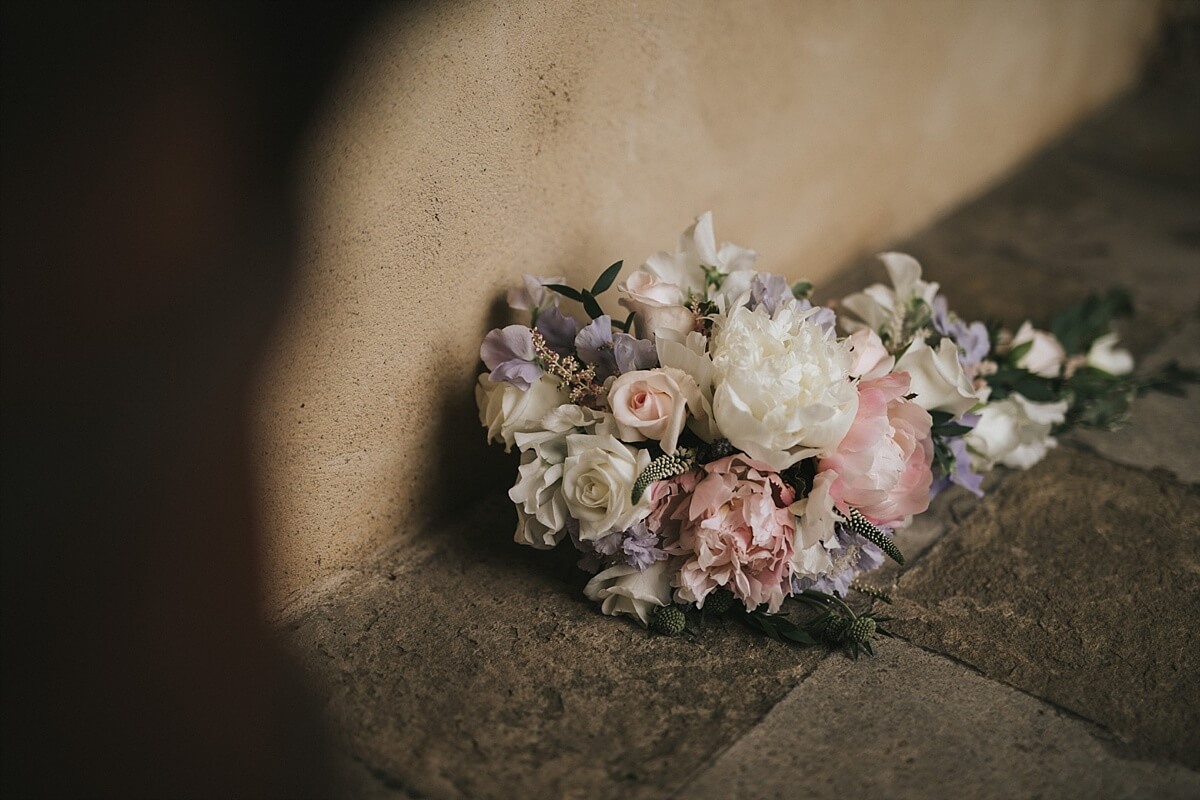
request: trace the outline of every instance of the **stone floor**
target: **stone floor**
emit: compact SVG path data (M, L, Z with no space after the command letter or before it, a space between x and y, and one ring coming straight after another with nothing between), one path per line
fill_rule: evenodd
M879 643L876 657L854 661L818 650L796 650L753 636L733 622L718 622L694 640L653 637L626 621L602 617L580 593L584 580L568 553L537 553L511 543L512 512L499 488L452 524L423 534L417 548L384 555L280 626L320 687L341 744L347 796L391 798L914 797L1200 797L1200 667L1190 626L1200 612L1200 389L1183 398L1151 396L1138 401L1134 423L1118 433L1074 433L1030 472L993 474L985 500L948 492L906 537L909 566L880 573L873 582L893 587L896 638ZM1200 368L1200 103L1193 83L1156 83L1120 102L1030 162L1009 180L898 247L915 254L965 317L1039 321L1090 290L1121 284L1133 289L1139 311L1124 333L1145 366L1172 356ZM823 296L837 296L882 274L867 262L849 268Z

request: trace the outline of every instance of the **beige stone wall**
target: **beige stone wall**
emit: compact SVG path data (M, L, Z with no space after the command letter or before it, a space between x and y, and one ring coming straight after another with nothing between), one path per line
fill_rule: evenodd
M820 280L846 260L913 230L992 181L1048 139L1131 83L1155 31L1160 6L1143 0L911 0L891 2L670 2L556 2L442 3L379 15L352 56L303 160L299 271L288 311L264 371L257 419L272 610L300 601L375 549L408 539L511 465L484 450L471 399L479 340L500 318L497 301L521 273L564 273L576 283L620 257L637 264L652 251L672 247L676 233L700 212L714 210L718 237L756 248L764 269Z

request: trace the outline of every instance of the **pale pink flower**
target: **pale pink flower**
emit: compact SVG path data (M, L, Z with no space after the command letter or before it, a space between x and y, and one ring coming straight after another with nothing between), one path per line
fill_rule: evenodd
M795 523L789 508L796 495L769 466L739 453L706 465L687 502L675 504L668 502L679 525L677 538L666 540L665 550L686 559L675 580L678 599L702 606L705 598L718 587L728 588L749 610L766 603L770 612L778 611L790 588Z
M696 469L671 478L653 483L647 490L651 511L645 521L649 531L665 540L678 539L681 521L687 518L691 495L697 484L705 475L704 470Z
M678 369L660 368L625 373L616 378L609 390L608 399L621 439L627 443L648 439L659 440L664 453L674 453L690 409L695 413L703 414L699 385L689 374Z
M819 461L818 472L831 472L836 476L830 486L830 493L840 509L856 508L878 525L901 525L907 517L927 510L932 479L931 467L934 450L931 435L932 420L928 412L916 403L905 399L910 387L910 375L898 371L882 378L860 382L858 410L849 431L832 455Z

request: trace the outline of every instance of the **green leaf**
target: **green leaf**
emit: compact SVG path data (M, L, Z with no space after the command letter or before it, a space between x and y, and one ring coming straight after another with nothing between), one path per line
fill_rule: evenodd
M973 428L955 423L945 423L941 425L937 425L932 428L932 433L945 438L952 438L962 436L974 429Z
M584 298L579 291L568 286L555 284L546 284L546 287L570 299L581 302Z
M1050 330L1059 340L1068 355L1086 353L1095 340L1110 331L1114 319L1131 315L1133 308L1131 297L1127 290L1115 286L1102 295L1091 294L1081 302L1066 309L1053 319Z
M604 292L611 286L622 267L623 261L619 260L606 269L596 280L592 287L591 292L592 295L598 295Z
M1009 363L1016 365L1032 348L1034 341L1030 340L1015 347L1007 354L1006 359Z
M602 308L591 292L584 289L581 300L585 309L592 319L596 319L605 314Z
M626 319L623 323L619 323L622 331L628 334L632 327L635 317L635 312L630 312Z
M807 280L800 280L791 287L792 295L797 299L807 299L811 297L814 287L813 283Z

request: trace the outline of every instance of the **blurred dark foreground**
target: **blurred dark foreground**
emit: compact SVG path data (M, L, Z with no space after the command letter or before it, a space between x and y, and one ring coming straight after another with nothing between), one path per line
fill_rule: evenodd
M245 411L252 373L289 274L290 168L297 143L364 12L363 4L78 3L5 3L0 38L3 61L2 153L3 595L3 796L180 797L327 796L332 788L317 706L260 621L256 529Z

